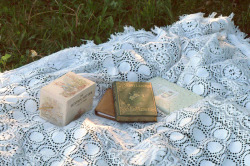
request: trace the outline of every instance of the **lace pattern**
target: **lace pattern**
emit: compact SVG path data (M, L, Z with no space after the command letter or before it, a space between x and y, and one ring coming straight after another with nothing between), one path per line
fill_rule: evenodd
M215 18L216 12L205 18L201 12L180 17L179 21L168 27L157 27L149 32L142 30L137 31L131 27L125 27L124 32L111 35L110 41L97 45L89 41L84 45L63 50L20 68L0 74L0 165L93 165L100 166L117 165L121 166L134 165L155 165L159 166L172 165L220 165L224 166L233 165L250 165L250 119L249 115L250 107L250 92L249 88L250 72L249 60L250 54L249 39L244 39L245 35L236 28L231 20L233 16ZM120 123L96 116L93 110L107 88L111 87L111 83L116 80L129 81L146 81L156 76L160 76L185 88L205 97L205 99L192 106L178 110L167 116L158 109L158 123ZM98 83L92 110L86 113L65 127L57 127L40 118L38 109L39 105L40 88L69 71L73 71Z

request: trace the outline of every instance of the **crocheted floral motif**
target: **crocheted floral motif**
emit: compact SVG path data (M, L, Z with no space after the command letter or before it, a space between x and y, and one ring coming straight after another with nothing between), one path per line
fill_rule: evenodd
M224 76L226 77L234 80L240 77L242 73L240 69L235 66L231 65L229 65L225 67L223 71Z

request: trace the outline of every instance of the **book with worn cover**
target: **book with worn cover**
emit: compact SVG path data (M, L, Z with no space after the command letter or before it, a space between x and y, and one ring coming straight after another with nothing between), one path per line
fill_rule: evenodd
M115 109L115 116L117 121L126 122L150 122L157 121L157 113L154 96L151 83L147 82L120 82L116 81L112 84Z
M204 98L190 91L179 86L164 79L159 77L156 77L148 81L152 83L152 85L155 97L156 105L159 109L168 114L176 110L178 110L182 108L188 107L194 104L200 100Z
M105 93L95 109L95 114L102 117L113 120L115 120L115 112L113 96L112 89L107 89Z
M95 92L96 83L81 76L73 72L69 72L59 78L58 78L47 85L41 88L40 95L40 104L39 108L40 112L40 116L46 120L56 125L60 126L64 126L68 124L72 121L80 117L84 113L92 109L92 105Z

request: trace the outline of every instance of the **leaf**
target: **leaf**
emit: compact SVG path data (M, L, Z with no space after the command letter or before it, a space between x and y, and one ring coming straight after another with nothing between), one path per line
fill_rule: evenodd
M97 43L98 44L102 43L102 42L99 36L95 36L95 39Z
M112 16L109 16L107 19L107 21L111 28L112 27L114 26L114 21Z
M102 11L102 14L100 15L104 16L105 15L108 8L109 7L105 6L104 7Z
M1 57L1 61L2 60L6 62L11 56L10 54L5 54L5 55Z
M26 35L26 30L24 30L20 37L18 41L17 45L20 49L20 47Z
M30 56L33 58L37 56L38 56L37 52L34 50L30 50Z

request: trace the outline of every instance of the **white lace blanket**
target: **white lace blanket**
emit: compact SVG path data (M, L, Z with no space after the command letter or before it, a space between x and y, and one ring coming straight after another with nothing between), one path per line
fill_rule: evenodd
M125 27L125 31L111 36L110 41L100 45L96 45L91 42L81 46L63 50L20 68L0 74L0 165L35 165L95 165L99 166L114 165L155 165L159 166L172 165L199 165L203 166L222 165L250 165L250 50L249 39L244 39L245 35L232 23L232 16L214 18L215 13L204 19L202 12L181 17L179 21L168 27L155 28L151 31L140 30L136 31L131 27ZM77 120L62 128L52 125L39 117L39 90L45 85L69 71L76 72L98 83L93 108L94 109L102 95L114 80L133 81L146 81L156 76L160 76L196 93L205 97L205 99L193 106L174 112L167 117L158 109L158 123L119 123L96 116L92 110L82 116Z

